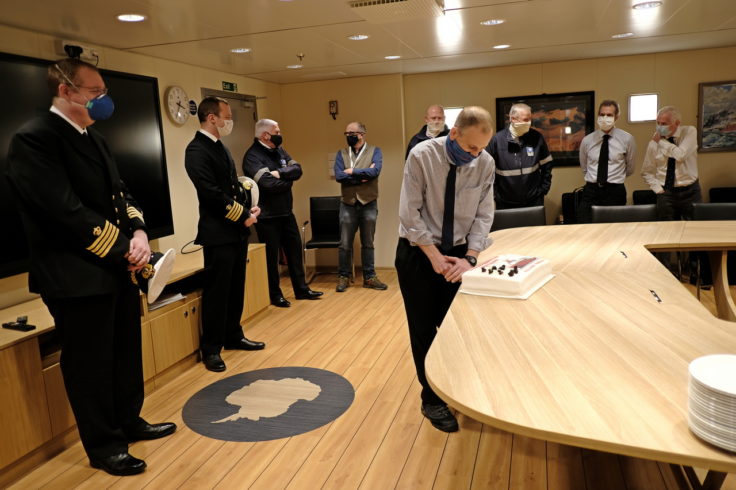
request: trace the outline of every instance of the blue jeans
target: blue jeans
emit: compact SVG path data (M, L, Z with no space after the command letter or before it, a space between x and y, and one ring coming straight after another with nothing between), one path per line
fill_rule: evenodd
M358 228L360 228L361 256L364 280L375 276L374 255L374 238L377 215L377 200L364 205L357 201L353 206L340 202L340 219L341 239L339 249L339 259L338 274L344 276L350 276L352 269L354 236Z

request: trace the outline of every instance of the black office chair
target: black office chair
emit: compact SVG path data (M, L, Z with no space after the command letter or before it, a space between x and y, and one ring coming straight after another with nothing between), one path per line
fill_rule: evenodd
M638 222L656 221L656 204L643 204L641 205L603 206L592 206L592 223Z
M731 203L736 202L736 187L720 187L716 188L711 188L709 191L709 199L711 203L725 203L729 202Z
M303 248L303 265L306 278L306 251L311 249L334 248L338 248L340 244L340 236L339 213L341 197L337 196L330 196L328 197L310 197L310 220L304 222L301 228ZM311 239L306 242L306 227L311 224ZM318 274L317 272L307 281L309 282Z
M656 204L656 193L651 190L637 190L632 192L633 204L635 205Z
M511 228L530 226L541 226L546 224L545 206L534 206L532 207L518 208L498 210L495 211L492 226L490 231L494 231Z
M713 202L709 203L693 203L693 220L736 220L736 202L722 202L716 203ZM700 299L700 290L704 282L709 284L712 280L709 264L704 264L703 261L706 257L705 253L699 252L695 254L696 256L696 294L698 299ZM706 280L702 281L705 276Z

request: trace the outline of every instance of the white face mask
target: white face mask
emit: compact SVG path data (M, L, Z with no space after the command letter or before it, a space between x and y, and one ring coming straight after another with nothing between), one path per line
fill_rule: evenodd
M514 131L514 133L518 136L522 136L530 130L531 124L530 120L529 122L512 122L511 125Z
M444 123L443 121L439 121L435 122L433 121L427 123L427 129L430 133L434 133L436 134L440 132L444 129Z
M614 127L615 119L613 116L598 116L597 123L601 130L605 131L609 131L610 129Z
M656 129L657 131L662 137L667 138L671 135L671 133L669 125L661 125L657 124Z
M224 137L229 135L232 131L234 124L232 120L226 120L228 119L224 120L224 126L222 127L218 127L218 131L221 137Z

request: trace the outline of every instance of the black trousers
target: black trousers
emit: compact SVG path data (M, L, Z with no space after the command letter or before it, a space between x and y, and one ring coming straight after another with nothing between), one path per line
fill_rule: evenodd
M62 346L60 365L68 398L74 414L83 446L89 457L96 459L127 451L128 445L126 434L133 431L144 422L140 417L144 396L142 365L139 291L131 284L122 284L119 293L88 297L55 299L43 298L54 320L56 330Z
M544 205L544 196L542 195L524 202L519 203L515 203L507 202L497 198L495 199L495 203L496 209L511 209L529 207L539 206Z
M681 220L691 220L693 217L693 203L698 203L702 202L701 188L697 180L688 186L678 187L670 190L666 190L662 193L657 195L656 210L657 208L657 219L662 221Z
M600 186L596 183L587 182L584 187L581 200L578 211L578 223L592 223L592 206L595 205L601 206L626 205L626 189L624 184L607 184Z
M244 240L228 244L213 246L204 246L204 283L202 299L202 333L200 347L203 355L215 354L219 353L225 343L236 342L243 338L242 328L240 324L244 303L245 283L245 270L248 250L247 242Z
M295 217L292 212L288 216L262 219L255 224L260 241L266 244L266 256L269 293L272 302L283 295L279 283L279 274L278 270L279 250L283 248L287 262L288 270L295 295L305 293L308 289L305 278L303 264L301 239Z
M447 282L442 275L435 273L430 261L419 247L410 245L409 241L400 237L397 249L395 263L400 287L406 311L411 347L418 378L422 388L421 398L423 403L434 404L444 403L428 384L425 373L424 362L429 349L436 335L436 330L441 324L461 284ZM467 244L453 248L447 255L463 258L467 252Z

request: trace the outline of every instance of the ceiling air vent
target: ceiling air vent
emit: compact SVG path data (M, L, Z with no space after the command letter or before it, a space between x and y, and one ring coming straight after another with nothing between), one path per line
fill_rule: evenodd
M367 21L374 24L409 21L419 19L436 18L444 15L444 0L356 0L348 3L354 12Z

